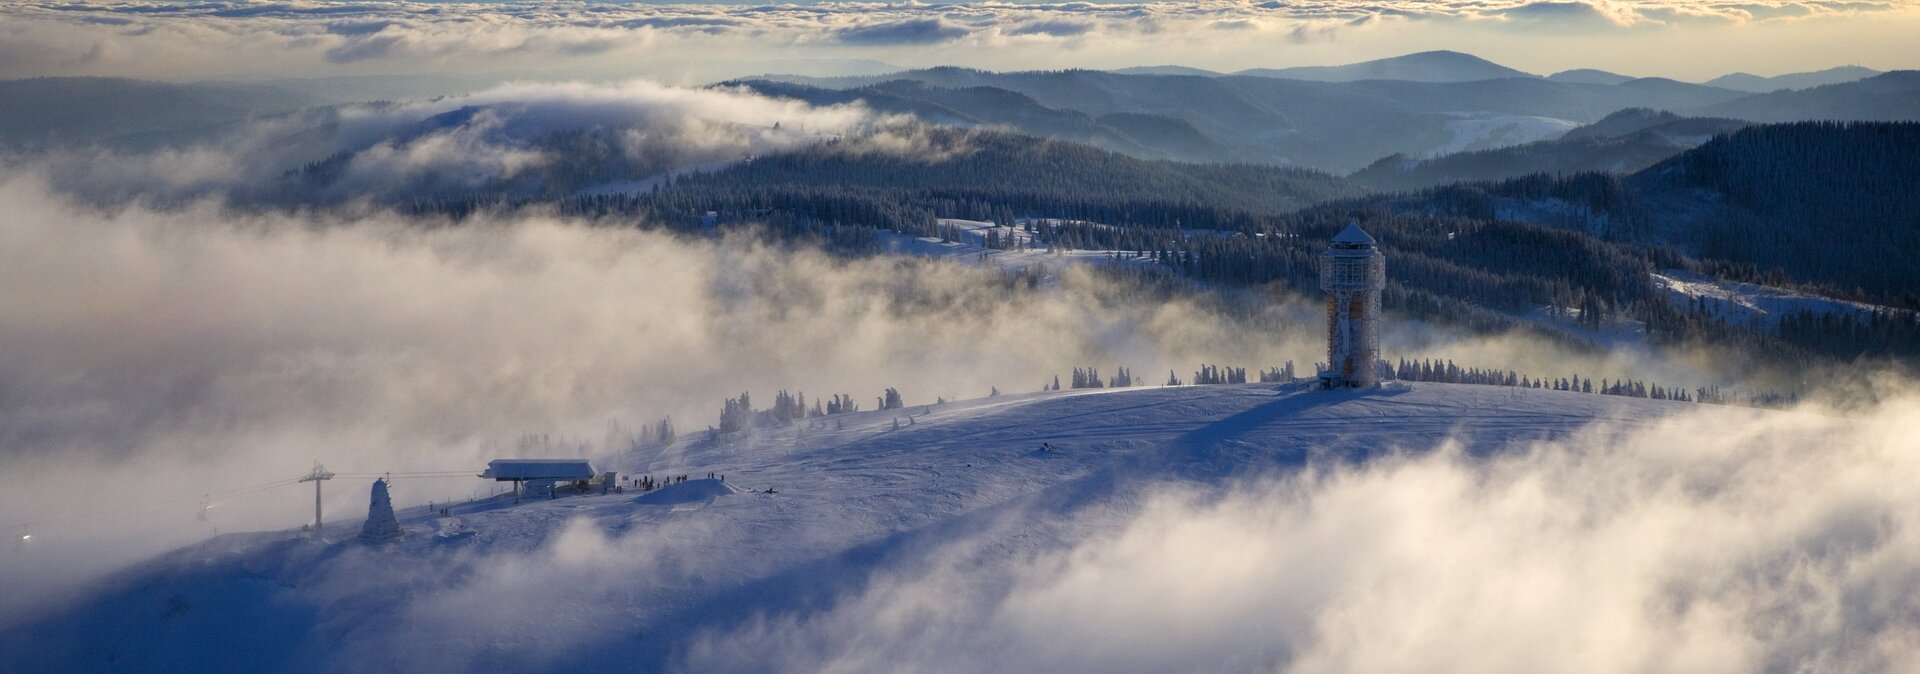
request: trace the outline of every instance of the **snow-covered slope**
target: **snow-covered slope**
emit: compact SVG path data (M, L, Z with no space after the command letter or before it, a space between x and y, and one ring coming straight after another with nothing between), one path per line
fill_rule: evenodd
M1853 318L1868 317L1877 311L1884 312L1897 310L1864 303L1836 299L1764 285L1724 280L1678 270L1664 270L1651 276L1655 285L1667 292L1669 300L1684 307L1696 301L1705 301L1704 308L1718 318L1739 325L1776 326L1782 317L1805 311L1815 314L1831 314Z
M1407 383L1368 392L1326 392L1299 385L1261 384L1033 393L830 417L728 439L707 436L604 460L602 470L694 478L652 493L591 494L515 504L503 499L455 507L450 518L415 508L399 513L408 536L397 542L371 545L351 537L358 522L331 522L319 541L293 531L228 535L163 557L119 578L70 612L0 633L0 669L11 671L427 671L495 668L559 671L595 661L622 671L676 669L705 635L751 623L756 616L820 610L898 563L961 539L989 549L993 558L1028 558L1112 527L1137 510L1142 487L1170 481L1202 490L1320 462L1351 463L1399 450L1424 451L1451 437L1472 453L1497 451L1511 443L1567 434L1595 422L1641 425L1693 405L1539 390ZM393 486L403 503L407 481Z

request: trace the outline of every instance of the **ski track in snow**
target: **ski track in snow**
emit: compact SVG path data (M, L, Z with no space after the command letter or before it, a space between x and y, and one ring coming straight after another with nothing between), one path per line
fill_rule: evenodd
M1056 549L1125 520L1145 486L1169 482L1204 489L1321 461L1358 462L1391 451L1427 451L1450 437L1478 455L1520 442L1567 435L1593 423L1644 425L1692 404L1529 389L1419 383L1366 392L1314 390L1302 384L1146 387L1029 393L827 417L719 441L697 432L670 448L649 448L596 461L597 468L627 475L724 474L726 485L744 491L660 505L640 503L637 492L456 505L451 520L412 507L398 513L408 538L377 547L354 540L358 521L329 522L324 542L293 532L230 534L165 556L117 578L73 612L0 632L0 671L329 671L362 667L400 648L455 670L476 662L507 669L553 669L557 662L521 651L554 640L570 651L620 653L622 668L646 671L669 667L693 637L768 612L815 610L880 569L947 542L973 537L1010 560ZM659 546L662 583L601 594L587 573L582 587L557 591L556 606L502 607L487 633L453 643L407 639L418 608L465 594L487 595L487 559L505 555L539 556L568 542L576 519L613 540L613 555L642 555Z

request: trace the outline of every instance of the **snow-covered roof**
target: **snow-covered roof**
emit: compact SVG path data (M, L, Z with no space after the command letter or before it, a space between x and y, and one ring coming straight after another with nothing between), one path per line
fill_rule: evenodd
M1332 242L1336 244L1351 244L1374 245L1376 241L1355 223L1351 223L1333 238Z
M596 474L588 461L584 459L498 459L490 462L488 468L479 477L500 480L551 479L592 479Z

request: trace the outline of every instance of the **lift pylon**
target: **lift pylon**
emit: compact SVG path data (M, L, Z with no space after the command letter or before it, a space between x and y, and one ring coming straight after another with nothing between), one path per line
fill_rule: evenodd
M313 532L318 533L322 527L321 482L333 478L335 474L326 470L322 465L316 462L312 471L304 477L300 478L299 482L313 482L315 486L315 514L312 528Z

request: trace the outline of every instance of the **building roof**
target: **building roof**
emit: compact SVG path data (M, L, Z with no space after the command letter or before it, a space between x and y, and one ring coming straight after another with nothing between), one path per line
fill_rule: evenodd
M479 476L486 479L505 480L548 479L589 479L597 475L586 459L498 459L490 462L488 468Z
M1356 224L1358 222L1350 222L1348 226L1333 238L1332 242L1336 244L1351 244L1374 245L1376 241Z

